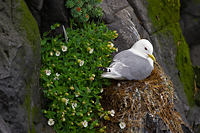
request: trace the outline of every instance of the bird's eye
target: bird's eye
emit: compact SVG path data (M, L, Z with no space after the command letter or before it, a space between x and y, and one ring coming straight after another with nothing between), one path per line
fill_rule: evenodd
M146 46L145 49L146 50L147 50Z

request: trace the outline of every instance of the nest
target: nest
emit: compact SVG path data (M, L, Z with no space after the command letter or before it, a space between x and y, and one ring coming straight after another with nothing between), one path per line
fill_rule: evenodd
M179 112L176 111L174 104L174 100L175 98L173 85L168 76L165 74L163 69L156 62L154 69L149 77L143 80L138 81L134 80L128 81L119 81L113 80L111 86L104 88L104 92L102 96L101 104L105 110L115 110L115 116L110 116L110 121L103 121L103 124L107 126L107 132L134 132L146 130L152 132L156 128L151 126L150 128L146 126L147 120L146 122L147 117L151 118L155 122L156 118L160 119L165 130L182 133L183 132L181 126L183 122L180 116ZM123 130L119 128L119 122L125 122L127 126Z

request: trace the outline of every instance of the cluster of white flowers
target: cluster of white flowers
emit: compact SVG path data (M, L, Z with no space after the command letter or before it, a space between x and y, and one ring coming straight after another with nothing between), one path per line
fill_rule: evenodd
M56 77L54 77L54 80L59 80L59 78L60 74L58 73L56 73Z

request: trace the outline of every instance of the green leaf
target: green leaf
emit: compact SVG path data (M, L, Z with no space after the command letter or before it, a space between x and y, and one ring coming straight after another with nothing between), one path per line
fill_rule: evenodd
M58 81L56 81L58 80L54 81L55 87L58 87Z
M50 116L54 116L56 113L57 112L51 111L47 111L47 112Z
M91 130L97 122L98 124L98 120L96 119L97 120L93 121L90 127Z
M51 30L54 30L55 28L55 27L51 25Z
M47 41L47 38L43 38L45 39L40 39L41 41L41 45L45 45Z

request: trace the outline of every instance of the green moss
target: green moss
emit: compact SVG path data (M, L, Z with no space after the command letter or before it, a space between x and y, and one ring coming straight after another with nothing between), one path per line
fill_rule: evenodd
M31 91L31 87L28 85L27 84L26 90L25 103L25 107L27 111L28 117L28 123L29 121L28 126L28 133L37 133L36 129L35 131L35 126L33 122L34 117L36 117L38 112L39 111L35 111L36 109L36 107L35 106L31 107L32 106L31 103L31 96L32 98Z
M200 67L198 66L193 66L194 74L195 72L195 78L196 84L200 89Z
M34 126L33 119L34 121L35 117L38 117L39 111L37 107L35 106L33 106L31 112L31 119L32 117L31 126L31 133L37 133L36 129L35 128L35 124Z
M23 0L17 0L12 3L14 6L12 16L13 22L18 32L19 33L26 44L23 45L20 50L22 50L21 54L22 53L27 49L31 48L33 55L30 54L32 53L26 54L33 56L34 60L32 61L35 63L39 62L36 60L38 60L40 49L40 37L37 23L36 22L29 10L26 4ZM32 80L35 79L32 77L37 75L35 74L33 74L26 77L27 86L26 87L26 93L24 105L23 105L26 110L27 110L28 126L28 132L31 133L36 133L35 127L33 121L33 120L37 118L38 112L39 112L36 106L37 105L32 105L32 99L34 92L33 94L34 88L30 86L33 85L34 85L36 81ZM30 71L29 69L31 68L27 68L27 70L23 70L24 72L28 72ZM24 57L25 59L24 55L21 55L22 60L25 60ZM38 66L36 66L32 68L36 69L34 68L36 67L40 67Z
M175 58L176 63L176 67L177 67L179 71L179 75L178 75L180 79L184 85L184 91L187 97L189 105L191 105L191 107L194 103L194 97L193 99L194 90L194 78L193 67L192 69L189 53L189 48L182 34L179 23L177 23L179 22L168 25L164 28L155 34L162 34L166 41L167 40L173 41L173 44L175 45L169 46L167 45L169 44L164 44L169 47L175 47L172 49L176 48L176 51L173 52L176 53L176 60ZM168 59L166 58L165 57L165 62L166 64L170 63Z
M147 0L148 2L148 12L153 24L156 29L155 31L159 31L160 30L167 25L173 23L178 22L180 18L179 12L180 8L180 1L178 0Z
M148 2L148 14L154 26L155 30L156 31L158 31L164 35L165 35L167 39L170 35L173 36L173 40L175 45L177 45L178 43L176 54L176 67L178 68L179 72L179 77L182 82L183 82L184 86L184 90L187 96L188 101L189 105L193 105L194 103L193 93L194 89L194 75L193 70L191 64L189 53L189 48L182 34L179 23L180 15L179 16L180 5L180 1L178 0L147 0Z
M28 85L27 84L26 90L25 103L25 109L27 110L28 116L28 133L30 133L30 123L29 125L30 121L31 109L31 108L30 104L31 106L31 100L30 93L27 91L30 90L30 86Z
M29 79L26 79L28 82L29 83L26 87L26 91L25 102L25 109L27 110L28 118L28 123L29 121L28 128L28 133L37 133L36 128L35 130L35 126L33 122L35 119L39 119L38 116L39 112L40 112L38 108L37 109L37 105L32 105L32 97L34 97L33 93L34 94L34 92L32 90L32 89L29 84L33 84L32 82L33 81Z
M18 31L19 29L21 34L22 32L22 36L26 38L27 38L27 39L31 45L34 50L35 46L33 45L37 44L38 41L40 41L40 40L36 40L37 37L39 39L39 35L38 32L39 34L38 26L34 18L28 8L26 4L23 0L16 0L16 6L17 4L15 11L16 12L18 13L16 14L15 14L14 18L17 23L16 23L18 27Z
M199 4L200 2L200 0L194 0L195 3Z
M175 26L177 27L171 27L171 29L170 29L174 35L174 40L176 44L180 44L177 46L176 63L177 67L179 70L179 77L183 83L184 85L184 90L187 96L188 102L190 106L194 105L194 100L193 96L194 92L194 76L193 69L191 65L189 50L189 47L184 38L181 31L179 23L178 22Z

